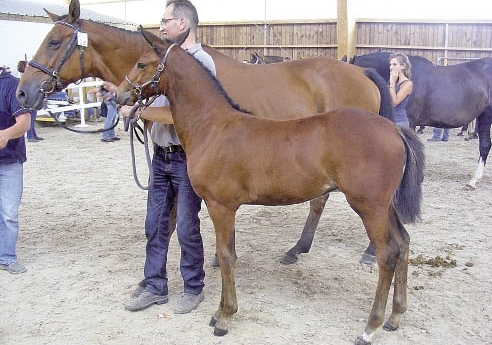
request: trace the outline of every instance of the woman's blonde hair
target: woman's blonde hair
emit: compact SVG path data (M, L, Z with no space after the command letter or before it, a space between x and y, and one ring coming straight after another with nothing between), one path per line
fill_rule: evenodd
M402 53L393 53L395 54L391 54L389 60L396 58L397 60L400 64L405 65L405 69L403 71L404 75L408 78L410 79L412 74L411 69L411 64L407 56L408 55L406 55Z

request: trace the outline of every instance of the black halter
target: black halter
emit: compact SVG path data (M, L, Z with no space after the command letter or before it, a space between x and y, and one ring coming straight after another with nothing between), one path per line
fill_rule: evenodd
M29 61L29 65L40 70L45 73L51 77L51 79L43 81L40 87L39 91L45 94L45 100L49 95L55 91L61 91L63 87L58 75L61 68L64 64L69 58L72 54L78 45L80 52L80 58L81 76L78 83L82 81L84 74L85 69L84 66L84 51L85 47L79 44L78 40L79 36L79 33L85 33L80 30L80 27L76 27L72 24L61 21L55 21L55 25L58 24L66 26L74 30L74 32L70 41L68 44L67 49L64 55L55 68L56 69L51 70L48 68L33 60Z
M141 107L147 107L153 103L155 99L159 96L158 85L160 78L162 72L163 72L167 58L172 48L178 44L172 43L168 48L164 56L158 66L152 78L140 85L135 85L129 78L126 74L125 79L128 83L138 98L138 102ZM142 89L148 85L152 86L154 93L152 97L148 101L144 102L141 95Z

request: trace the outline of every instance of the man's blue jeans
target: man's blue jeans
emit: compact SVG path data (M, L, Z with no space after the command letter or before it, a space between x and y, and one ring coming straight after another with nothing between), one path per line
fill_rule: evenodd
M433 139L440 139L442 132L442 139L446 141L449 139L449 135L450 129L448 128L443 129L443 128L434 127L433 132Z
M187 173L186 160L186 153L180 152L166 153L162 150L155 150L152 163L154 179L153 186L148 190L147 211L145 230L147 239L146 254L144 273L147 285L146 289L153 294L164 295L168 293L166 265L169 242L169 231L168 226L169 216L176 196L177 198L177 235L181 250L180 268L184 284L184 293L198 294L203 290L205 273L203 268L204 262L204 254L202 238L200 232L200 221L198 215L201 208L201 198L197 196L192 187Z
M110 100L112 101L105 101L108 110L107 111L107 116L105 120L103 128L104 130L101 137L103 139L110 139L116 136L114 128L110 129L114 125L116 118L117 115L118 117L117 110L117 106L115 100Z
M19 229L19 219L18 214L23 188L23 164L19 163L13 163L11 164L0 164L0 264L8 264L17 260L16 251L16 245Z

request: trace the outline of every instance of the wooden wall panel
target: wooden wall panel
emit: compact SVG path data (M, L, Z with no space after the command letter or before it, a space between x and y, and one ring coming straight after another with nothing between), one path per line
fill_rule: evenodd
M471 59L492 56L492 21L432 21L410 20L406 21L361 19L356 21L356 43L355 50L357 55L378 51L390 51L423 56L435 63L444 64L455 64ZM337 57L337 20L326 20L324 21L275 21L266 23L258 22L204 23L199 26L199 40L240 61L249 60L252 53L257 52L264 55L276 55L293 59L301 59L319 56ZM158 28L154 27L150 30L158 35Z

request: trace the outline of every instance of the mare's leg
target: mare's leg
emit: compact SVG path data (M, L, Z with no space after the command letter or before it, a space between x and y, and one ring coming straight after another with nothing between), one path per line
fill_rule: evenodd
M221 271L222 283L221 301L218 309L210 321L210 325L215 327L214 334L218 336L225 335L228 331L229 324L233 314L237 312L238 308L235 285L235 265L236 261L235 242L235 228L234 228L236 208L230 208L217 202L207 202L207 206L210 217L212 220L215 228L217 257Z
M408 265L409 246L410 238L407 232L393 207L390 216L391 227L394 237L399 244L399 254L397 258L395 270L394 291L392 308L392 312L386 323L384 324L383 328L388 331L394 331L399 328L401 316L407 309L407 287Z
M355 345L368 345L377 329L383 324L385 311L389 292L400 250L397 241L390 233L390 227L389 212L371 202L367 201L358 207L347 199L352 207L361 217L366 229L368 235L375 248L377 261L379 270L378 282L372 309L368 318L368 321L363 333L355 341Z
M329 197L329 193L325 195L316 199L310 201L310 211L304 227L300 238L297 242L295 246L288 250L280 260L281 263L286 264L292 264L298 261L298 255L302 253L308 253L311 247L313 240L315 231L319 223L320 218L324 208L327 200Z
M471 189L476 189L476 183L482 178L485 166L486 161L492 145L491 141L490 132L491 125L492 119L492 114L486 112L477 118L476 129L479 139L479 152L480 156L478 162L478 164L473 177L467 184L464 188Z
M371 266L375 263L376 259L375 254L375 250L374 246L372 242L370 242L368 246L363 253L360 260L358 261L361 263Z

